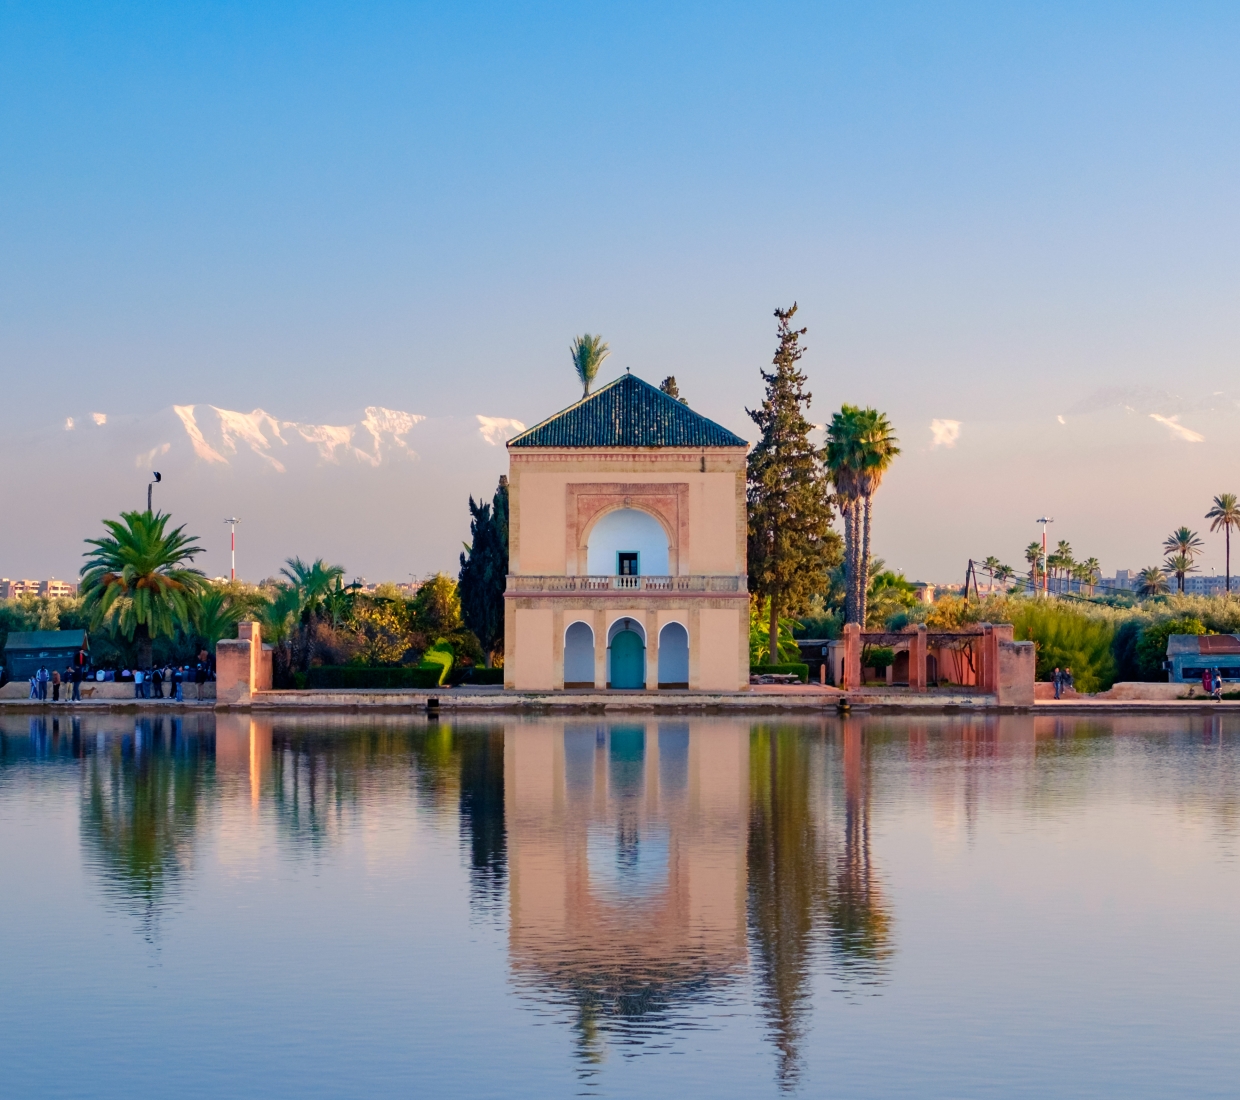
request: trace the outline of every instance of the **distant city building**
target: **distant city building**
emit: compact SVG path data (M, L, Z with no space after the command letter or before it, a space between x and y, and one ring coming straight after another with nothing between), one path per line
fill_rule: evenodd
M54 578L42 581L31 579L12 580L8 578L0 578L0 599L14 599L26 594L56 598L71 598L77 595L77 586Z
M1209 596L1223 595L1226 590L1225 584L1226 578L1222 576L1212 575L1190 575L1185 578L1184 586L1185 594Z

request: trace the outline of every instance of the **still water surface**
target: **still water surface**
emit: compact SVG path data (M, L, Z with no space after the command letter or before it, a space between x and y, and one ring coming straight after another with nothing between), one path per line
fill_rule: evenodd
M490 724L433 724L401 718L22 718L0 719L0 1097L573 1097L1047 1097L1235 1096L1240 1076L1240 720L1204 716L1103 721L1035 717L813 720L506 720Z

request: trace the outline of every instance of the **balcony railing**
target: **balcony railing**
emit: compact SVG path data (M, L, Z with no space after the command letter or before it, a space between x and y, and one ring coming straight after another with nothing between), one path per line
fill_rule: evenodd
M734 593L747 591L745 578L740 576L688 575L677 576L581 575L574 576L508 575L506 592L527 594L550 593L585 593L596 594L638 591L657 593Z

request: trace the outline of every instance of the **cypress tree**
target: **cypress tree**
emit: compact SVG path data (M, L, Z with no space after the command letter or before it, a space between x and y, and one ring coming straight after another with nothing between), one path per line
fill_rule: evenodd
M494 652L502 651L504 636L504 593L508 568L508 479L502 475L491 504L468 498L471 517L471 542L460 556L459 591L463 622L478 638L487 657L487 666L491 668Z
M809 432L815 427L804 417L812 398L804 388L807 378L796 366L804 351L798 342L808 329L794 329L790 323L797 309L795 302L788 310L776 310L778 343L771 371L761 371L767 394L759 410L746 410L762 434L748 456L747 481L749 586L752 593L769 600L770 632L770 663L778 664L778 622L781 615L801 613L811 594L824 586L828 569L839 557L839 538L831 529L831 499L823 463L824 452L810 443Z

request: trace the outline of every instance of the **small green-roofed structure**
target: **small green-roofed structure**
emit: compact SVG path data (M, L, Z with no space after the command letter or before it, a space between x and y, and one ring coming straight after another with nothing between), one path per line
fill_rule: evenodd
M508 448L744 448L747 442L720 425L693 411L686 405L632 374L626 373L588 396L510 440Z
M12 680L28 679L44 664L50 671L58 670L62 671L71 664L79 650L89 650L86 631L74 630L19 632L9 632L4 649L4 663L8 678Z

